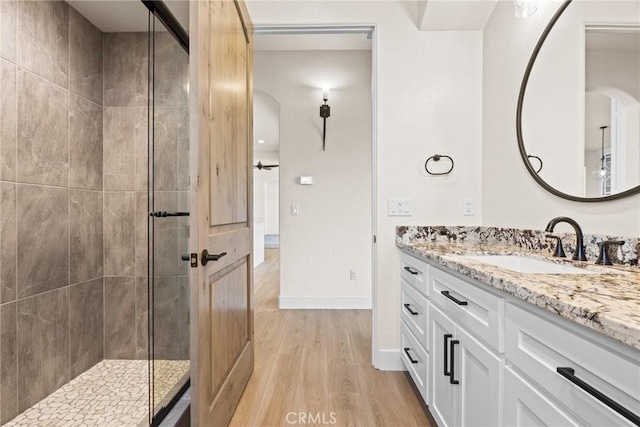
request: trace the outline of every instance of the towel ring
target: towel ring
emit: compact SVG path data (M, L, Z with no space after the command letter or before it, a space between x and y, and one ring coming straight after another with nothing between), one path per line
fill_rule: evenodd
M541 158L537 156L533 155L527 155L527 158L530 159L536 159L539 161L540 165L539 168L534 172L538 173L540 172L543 166L543 162Z
M450 173L453 169L454 167L454 160L449 156L445 155L435 154L427 159L424 166L427 173L434 176L439 175L446 175ZM437 162L441 160L442 158L446 158L447 159L451 162L451 166L449 170L445 172L431 172L428 167L429 161L434 160L432 161Z

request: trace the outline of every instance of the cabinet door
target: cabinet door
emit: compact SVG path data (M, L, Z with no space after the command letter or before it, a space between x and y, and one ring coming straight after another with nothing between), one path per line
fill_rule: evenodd
M549 400L534 387L518 375L508 367L505 369L504 388L504 426L520 426L524 427L535 426L578 426L575 420L571 419L565 412Z
M456 331L455 338L460 343L452 345L454 356L453 377L460 383L456 386L460 393L457 425L464 426L482 426L493 427L502 425L501 393L504 362L459 327Z
M430 399L429 405L433 416L439 427L454 426L456 421L455 417L457 404L458 390L459 385L450 384L450 376L445 375L445 372L449 372L449 360L448 353L451 341L455 332L455 326L442 312L429 303L430 341L430 391L428 395Z

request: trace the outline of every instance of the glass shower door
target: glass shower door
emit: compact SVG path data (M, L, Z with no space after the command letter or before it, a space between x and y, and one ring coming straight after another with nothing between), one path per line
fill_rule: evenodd
M151 418L157 417L189 380L190 355L189 350L189 264L188 260L189 214L188 181L189 177L188 86L188 55L158 19L154 16L149 47L150 52L149 151L149 258L149 337Z

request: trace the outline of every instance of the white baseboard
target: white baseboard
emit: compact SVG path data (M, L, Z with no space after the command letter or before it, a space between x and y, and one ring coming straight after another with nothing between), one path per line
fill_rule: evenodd
M279 308L282 309L372 309L372 299L364 297L293 297L279 296Z
M386 350L382 349L377 351L376 358L376 362L375 367L380 370L387 371L403 371L405 370L404 366L402 362L400 350L392 349L394 350Z

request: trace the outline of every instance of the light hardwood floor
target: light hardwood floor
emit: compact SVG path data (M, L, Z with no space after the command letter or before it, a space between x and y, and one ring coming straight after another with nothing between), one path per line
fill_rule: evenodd
M255 365L254 372L240 401L231 422L231 426L280 426L303 425L369 426L436 426L425 414L404 373L378 371L371 366L371 310L279 310L277 304L279 273L279 249L266 249L264 262L255 270Z

